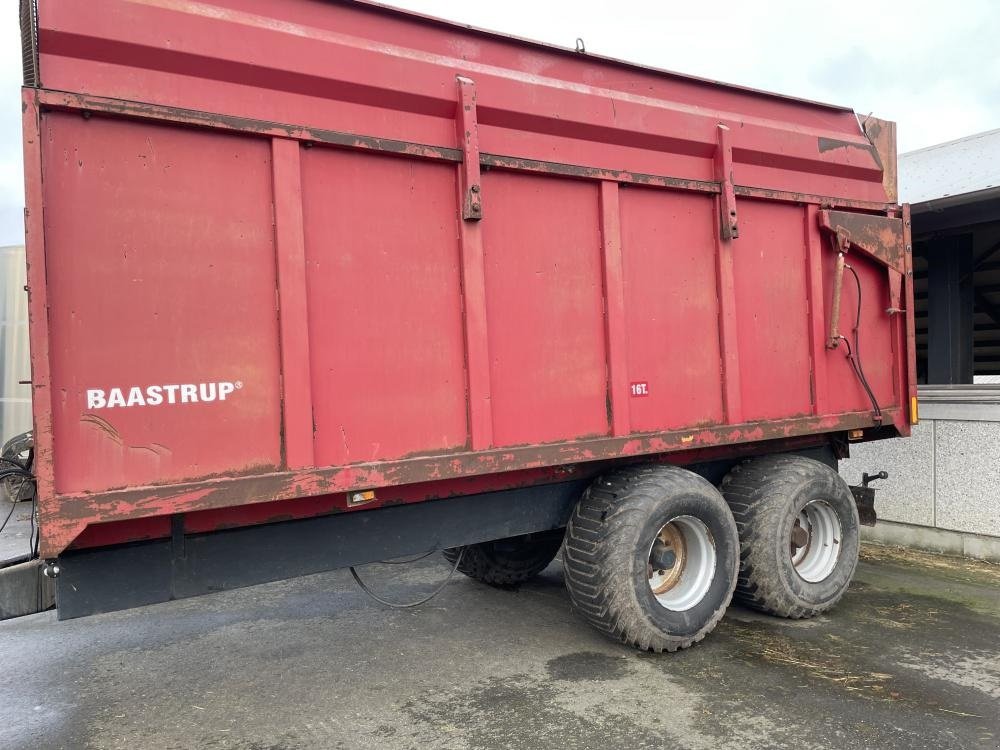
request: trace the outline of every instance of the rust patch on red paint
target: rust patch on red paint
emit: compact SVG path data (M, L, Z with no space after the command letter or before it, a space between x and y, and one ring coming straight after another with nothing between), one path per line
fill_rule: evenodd
M851 248L866 254L900 273L905 273L905 266L903 234L903 222L899 219L883 216L840 211L823 210L819 214L818 219L821 227L832 233L845 238Z
M357 149L372 150L394 154L461 162L461 151L457 149L317 128L311 128L276 122L145 103L70 93L40 90L39 98L45 110L83 110L89 112L101 112L116 116L173 122L217 129L235 130L263 135L283 137Z
M826 208L844 208L883 212L894 204L840 198L815 194L736 185L735 190L737 196L748 197L788 203L805 204L814 204Z
M871 142L883 171L883 186L889 201L894 202L898 200L898 180L896 123L869 116L863 122L864 131Z
M602 180L708 193L719 193L720 189L718 182L688 179L618 170L613 170L485 153L481 153L481 163L486 166L504 169L537 172L577 178Z
M301 497L413 484L547 467L551 469L581 462L611 461L625 457L650 456L665 459L690 450L723 447L731 453L733 445L807 436L823 439L822 434L874 426L870 411L743 424L695 431L683 430L640 436L590 439L564 443L443 456L429 456L398 461L311 470L306 472L279 472L163 486L135 488L96 494L63 495L44 507L41 520L47 531L41 551L44 558L59 554L87 524L118 520L246 505ZM882 410L890 421L900 409L895 407Z
M632 459L627 457L582 463L461 477L448 480L418 483L379 489L379 499L362 507L349 507L344 493L289 499L190 512L185 515L185 533L198 533L272 522L279 515L300 519L345 512L365 511L377 508L550 483L564 481L568 478L591 479L607 470L642 461L683 465L720 458L738 459L747 456L819 446L831 442L831 435L807 435L771 441L699 447L679 452L654 454ZM152 516L91 525L70 545L75 548L109 545L170 536L169 516Z
M881 166L881 163L877 152L870 143L861 143L836 139L827 137L818 137L818 149L820 153L824 153L839 149L856 149L868 154Z
M462 153L460 149L301 126L229 115L42 89L38 91L39 102L46 109L102 112L118 116L157 120L218 129L232 130L305 141L307 145L319 143L342 147L377 151L404 156L462 162ZM606 169L486 153L480 153L480 162L484 167L534 172L586 179L615 181L623 183L715 194L722 191L718 182ZM882 211L894 204L855 200L805 193L736 185L736 196L754 197L784 202L811 203L827 207ZM874 158L878 158L876 149L858 144L850 144L862 148L871 148Z

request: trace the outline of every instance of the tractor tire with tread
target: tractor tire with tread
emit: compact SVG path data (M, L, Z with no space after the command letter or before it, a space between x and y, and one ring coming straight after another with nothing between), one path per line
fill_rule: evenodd
M527 581L541 573L556 557L563 540L563 528L552 531L506 538L465 546L462 559L458 566L459 572L486 584L500 588L511 588ZM454 564L462 547L443 550L442 554L448 562Z
M725 613L734 589L739 558L739 545L736 527L730 511L718 490L703 478L682 468L664 465L644 465L620 470L597 479L586 491L569 520L563 554L565 579L573 608L599 630L614 639L645 651L662 652L687 648L710 633ZM666 524L692 518L701 523L707 531L716 558L707 589L697 602L681 611L661 605L650 584L650 556L653 543Z
M858 512L850 489L837 472L826 464L803 456L784 454L755 458L735 466L722 482L721 489L733 512L739 532L741 548L740 567L735 596L742 604L772 615L794 619L811 618L832 608L846 592L857 564L860 541ZM800 576L793 563L790 541L796 521L805 506L820 500L834 511L840 526L836 561L831 571L821 581L809 581Z

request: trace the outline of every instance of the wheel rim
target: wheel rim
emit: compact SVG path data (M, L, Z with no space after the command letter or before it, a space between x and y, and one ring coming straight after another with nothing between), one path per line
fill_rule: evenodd
M839 518L834 510L825 500L815 500L804 506L792 526L790 544L791 560L798 575L806 581L814 583L824 580L833 572L839 558L842 536L842 529Z
M647 559L647 573L649 586L658 603L665 608L674 611L685 611L699 603L707 593L714 577L717 555L713 536L706 525L700 520L692 516L679 516L669 521L660 528L651 544Z

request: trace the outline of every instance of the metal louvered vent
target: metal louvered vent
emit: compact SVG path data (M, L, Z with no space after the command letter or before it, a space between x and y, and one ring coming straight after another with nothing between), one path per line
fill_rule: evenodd
M20 24L22 55L23 77L24 86L31 87L36 87L40 86L38 66L37 26L37 13L36 0L20 0Z

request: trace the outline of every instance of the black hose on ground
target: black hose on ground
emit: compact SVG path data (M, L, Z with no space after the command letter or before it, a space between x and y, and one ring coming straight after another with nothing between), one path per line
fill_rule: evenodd
M386 606L398 609L406 609L415 607L426 603L441 593L451 580L460 565L464 552L464 546L457 556L447 577L437 588L428 595L416 601L403 603L389 601L379 596L361 579L354 566L349 567L352 576L360 588L373 599ZM417 558L402 562L414 562L428 556L431 552ZM390 564L401 564L391 561L386 561Z

